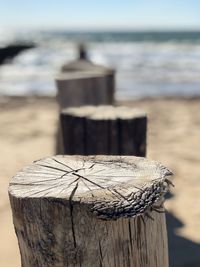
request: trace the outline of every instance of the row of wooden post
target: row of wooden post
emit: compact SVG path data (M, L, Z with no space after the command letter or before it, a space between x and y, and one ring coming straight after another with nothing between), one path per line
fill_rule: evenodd
M160 164L144 158L146 154L146 144L147 118L144 112L133 108L114 106L114 70L96 66L80 56L80 59L62 68L63 72L56 80L60 110L57 144L58 151L66 155L53 156L35 162L17 174L10 182L9 192L14 224L20 247L22 266L31 267L139 267L168 267L168 255L165 216L162 205L164 195L168 190L169 185L168 178L172 173Z

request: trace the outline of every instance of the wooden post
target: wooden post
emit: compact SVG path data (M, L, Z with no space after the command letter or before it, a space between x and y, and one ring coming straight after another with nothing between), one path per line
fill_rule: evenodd
M89 105L114 104L114 72L106 72L108 73L89 71L83 71L79 72L71 72L62 74L56 79L57 89L57 97L60 109L60 110L67 107L74 107L85 105ZM56 154L64 154L63 148L63 144L62 135L60 129L60 122L58 125L57 139L56 148Z
M146 156L146 143L147 121L146 115L141 111L136 109L125 107L101 106L83 106L78 108L69 108L62 111L60 116L62 131L62 136L64 148L64 154L95 155L103 154L106 155L125 155Z
M83 71L79 72L73 72L61 74L56 78L56 82L58 90L57 96L59 105L61 109L68 107L86 105L113 104L114 100L114 76L111 74L105 74L101 72L89 71Z
M168 267L168 255L166 225L162 206L164 194L168 191L169 180L167 179L172 173L160 164L143 158L112 156L54 156L37 161L20 172L10 181L9 193L15 229L18 239L23 267L98 267Z

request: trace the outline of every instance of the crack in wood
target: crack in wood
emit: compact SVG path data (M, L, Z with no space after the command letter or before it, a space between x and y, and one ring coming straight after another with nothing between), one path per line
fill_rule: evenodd
M81 180L91 193L92 197L94 197L94 193L93 195L92 190L87 184L84 180L85 179Z
M164 211L162 198L169 188L171 184L165 176L170 173L163 167L158 168L158 163L141 158L129 157L115 157L99 156L95 157L67 156L55 156L55 158L48 157L26 168L15 176L10 185L9 193L15 220L16 231L24 261L23 266L31 265L36 266L81 266L85 267L90 266L128 266L167 266L167 253L164 257L165 243L163 239L165 235L164 215L159 213ZM157 258L159 246L160 259ZM134 162L129 166L126 162ZM34 260L35 254L39 261Z
M54 158L52 158L52 160L60 164L61 165L62 165L68 168L72 171L74 170L71 168L71 167L64 163Z
M51 166L46 165L42 164L35 164L42 167L46 167L47 168L52 169L63 172L66 172L66 170L65 170Z
M109 181L110 177L114 178L121 177L121 174L115 176L116 168L132 170L137 164L132 164L123 157L117 157L117 159L110 159L99 161L97 156L91 156L87 162L92 163L87 167L84 156L79 164L83 165L75 169L61 161L55 158L51 158L51 160L68 169L59 168L56 166L51 166L47 164L36 163L36 165L64 173L61 176L43 181L35 181L31 183L22 184L24 185L31 186L35 184L39 186L43 184L43 183L55 181L55 183L51 183L51 187L45 188L36 192L30 193L30 197L45 192L44 196L48 195L51 189L63 187L57 194L58 198L61 193L70 188L70 186L75 185L70 194L69 201L70 201L71 211L73 211L73 197L78 187L78 183L81 181L91 194L93 200L89 201L92 205L91 210L95 215L103 219L116 219L123 215L123 217L132 217L147 213L151 210L159 212L163 211L162 206L154 206L168 190L170 185L172 185L171 181L163 176L166 175L170 175L173 173L161 165L156 166L157 172L161 171L161 175L165 178L160 178L152 179L150 184L146 186L142 185L141 187L131 184L131 187L137 189L138 191L130 193L126 196L127 187L123 187L123 182L115 180L113 185L111 184L106 185L106 181ZM102 200L96 203L93 191L100 189L104 190L104 195L108 196L108 200ZM109 176L106 172L107 168L103 168L102 170L93 171L96 164L99 165L109 165L108 172L109 170ZM122 174L125 179L131 178L135 181L140 181L140 177L136 178L133 173L132 175L126 175ZM70 175L70 179L75 179L69 182L69 179L65 179L61 182L57 183L58 180L62 181L63 177ZM78 172L85 171L89 170L86 177ZM103 181L104 186L92 180L93 178L99 181ZM11 185L20 185L20 183L11 183ZM89 187L90 184L97 188ZM114 198L112 199L109 193L109 191ZM102 176L97 174L102 172ZM68 183L66 187L64 183ZM120 191L119 193L118 187L119 185ZM91 176L91 179L87 178ZM124 190L125 194L122 194Z
M104 266L103 265L103 256L101 244L99 239L98 241L99 248L100 260L100 267Z
M76 191L78 187L78 183L77 181L76 185L72 191L69 198L70 210L70 214L71 222L72 232L74 244L75 249L77 245L76 243L75 228L73 214L73 205L72 201Z
M101 186L98 184L83 176L76 173L71 173L74 175L78 176L78 177L83 179L96 186L102 189L107 189L105 188L102 186Z

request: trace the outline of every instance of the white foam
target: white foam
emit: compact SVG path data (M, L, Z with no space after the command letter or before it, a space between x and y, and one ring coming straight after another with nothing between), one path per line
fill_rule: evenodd
M114 67L117 71L117 96L137 96L161 94L200 94L200 43L174 42L170 41L161 43L155 42L105 42L99 43L95 42L88 44L89 56L96 63ZM17 56L12 63L3 65L0 69L0 93L5 94L52 94L56 92L55 87L54 78L62 65L76 57L76 47L74 43L63 37L47 36L40 34L29 33L29 37L40 43L38 47L26 51ZM4 34L3 40L10 40L14 38L11 33ZM25 35L24 39L27 39L27 35ZM0 38L0 44L3 42Z

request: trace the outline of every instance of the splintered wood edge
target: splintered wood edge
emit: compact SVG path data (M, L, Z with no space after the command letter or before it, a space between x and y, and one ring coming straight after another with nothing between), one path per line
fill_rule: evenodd
M84 106L76 108L77 107L67 108L62 110L61 114L72 115L70 116L81 117L85 117L87 118L96 120L101 119L122 119L132 119L146 117L146 113L139 109L122 106L101 105L97 106Z
M70 206L75 204L86 205L94 215L103 219L116 219L122 217L132 217L144 214L159 206L162 201L165 194L169 189L170 181L167 177L173 175L171 171L159 163L142 158L130 156L55 156L42 159L25 168L14 176L11 181L9 187L9 193L11 198L18 198L22 199L27 198L48 198L52 203L58 200L65 200L69 202Z

